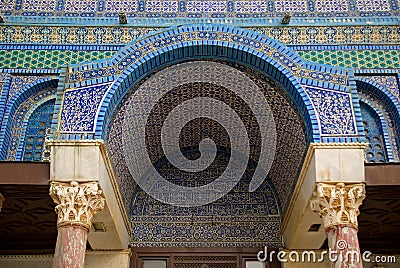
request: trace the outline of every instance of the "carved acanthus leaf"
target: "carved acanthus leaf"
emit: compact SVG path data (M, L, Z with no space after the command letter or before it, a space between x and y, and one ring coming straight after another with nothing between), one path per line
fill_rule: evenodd
M357 228L358 224L357 217L359 214L359 207L362 203L365 197L365 185L361 183L357 184L350 184L340 183L334 184L318 183L311 199L310 202L311 209L322 217L325 228L343 224L352 225Z
M99 186L98 182L90 182L80 183L73 181L69 183L59 182L51 182L50 189L50 195L57 205L55 209L58 215L58 219L57 223L58 227L66 225L79 225L89 230L91 225L93 216L104 208L105 200L103 193Z

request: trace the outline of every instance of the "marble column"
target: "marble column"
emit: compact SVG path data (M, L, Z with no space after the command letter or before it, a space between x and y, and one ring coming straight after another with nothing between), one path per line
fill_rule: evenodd
M358 228L357 216L359 215L359 207L362 203L365 197L365 185L362 183L353 184L341 183L332 184L324 183L317 183L316 189L310 201L311 209L322 217L323 223L327 234L330 253L329 256L333 268L362 268L362 257L359 246L357 234Z
M3 203L5 200L4 196L0 193L0 211L1 211Z
M99 188L98 181L80 183L73 181L68 183L64 182L58 182L52 181L50 187L50 195L57 205L55 208L58 218L57 224L58 230L58 234L55 252L53 260L53 268L84 268L84 260L86 251L87 235L91 225L93 216L104 208L105 200L103 193Z

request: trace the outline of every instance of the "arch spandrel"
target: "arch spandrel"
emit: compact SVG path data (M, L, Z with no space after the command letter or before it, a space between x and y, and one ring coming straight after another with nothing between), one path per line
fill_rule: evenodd
M126 47L110 60L99 61L92 63L73 66L68 68L66 81L64 82L65 94L75 97L81 96L83 91L91 92L93 88L102 88L99 93L91 96L94 100L87 106L80 104L76 107L77 113L72 115L68 110L61 108L61 114L58 126L54 125L52 130L56 130L56 138L65 139L104 139L107 134L107 128L114 111L129 88L147 75L165 66L192 59L210 58L228 60L251 66L255 69L270 76L285 88L300 110L305 121L310 142L353 142L358 140L358 132L353 111L351 89L349 77L352 73L347 69L311 63L304 60L284 45L270 38L255 32L230 26L214 25L195 25L173 28L147 36ZM318 101L327 96L332 99L332 104L336 111L348 111L345 115L338 115L320 108ZM85 128L73 127L63 124L68 116L76 121L85 120ZM336 127L326 126L324 122L328 122L331 126L333 120ZM324 119L320 120L322 115Z

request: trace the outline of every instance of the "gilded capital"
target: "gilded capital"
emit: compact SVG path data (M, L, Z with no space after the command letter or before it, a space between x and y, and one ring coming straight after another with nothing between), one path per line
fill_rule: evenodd
M3 203L5 200L4 196L0 193L0 211L1 211Z
M358 226L357 217L359 214L359 207L362 203L365 197L365 185L361 183L355 184L336 183L336 184L318 183L310 201L310 205L313 212L319 213L323 220L324 227L329 228L336 225L340 225L344 224L349 225L353 225L356 229Z
M90 182L80 183L73 181L69 183L61 182L51 182L50 189L50 195L56 204L55 210L58 215L57 227L68 225L76 225L81 226L89 230L91 225L93 216L104 208L105 200L103 193L99 186L98 182Z

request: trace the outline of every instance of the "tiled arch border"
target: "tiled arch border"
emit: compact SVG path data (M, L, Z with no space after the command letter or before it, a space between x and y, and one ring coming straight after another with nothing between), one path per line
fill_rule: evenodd
M31 96L39 92L44 89L52 87L57 87L58 79L48 78L45 78L34 81L25 87L20 91L10 100L5 109L3 120L0 131L0 160L6 160L7 150L10 139L12 124L12 119L19 106Z
M391 144L387 126L385 118L381 112L368 98L364 98L363 96L359 96L359 100L369 107L378 115L382 128L384 143L385 148L387 153L389 163L394 161L393 154L393 149Z
M162 67L191 59L208 58L216 58L234 61L250 66L268 75L277 81L291 96L301 112L305 122L310 142L321 142L321 136L319 130L317 116L311 103L301 84L318 85L331 89L336 89L340 86L330 83L325 83L307 78L297 78L292 71L296 68L304 68L324 72L338 73L343 74L349 70L315 64L305 61L293 51L282 44L268 37L255 32L234 27L219 25L192 25L173 28L147 36L126 47L109 61L101 61L90 64L73 66L69 68L65 88L76 88L109 82L115 80L112 86L108 91L101 104L95 124L94 139L105 139L107 135L108 125L115 110L128 90L140 79ZM257 45L263 46L267 51L273 50L280 54L282 62L259 50L255 49ZM212 33L216 33L220 36L238 36L237 42L230 42L212 38ZM124 64L129 66L122 69L121 74L110 73L104 69L118 68ZM198 40L194 36L200 33L209 34L211 38ZM177 35L184 35L190 37L173 43ZM151 50L150 45L156 43L164 43L156 49ZM110 75L99 77L94 72L103 72ZM139 55L138 48L142 48L146 53ZM81 75L80 79L76 76L77 72ZM125 62L128 58L131 62ZM93 73L94 77L90 77Z
M379 84L374 81L369 80L365 78L356 77L355 79L357 87L357 89L365 90L367 93L371 93L380 99L384 104L393 116L392 120L395 122L400 122L400 105L396 97L385 88ZM389 161L393 160L393 152L388 145L390 142L388 138L387 125L386 121L379 111L378 114L381 120L382 126L386 126L382 129L387 132L385 134L384 132L385 144L387 148L389 159ZM400 127L397 130L397 145L400 146ZM373 107L371 103L366 103L372 107ZM376 108L372 108L377 112L378 112Z
M20 136L20 140L18 146L16 157L15 161L21 161L23 160L23 156L25 145L26 132L28 127L30 117L35 111L43 105L51 101L56 99L55 94L51 94L53 95L48 96L36 103L31 107L29 109L25 115L24 114L24 119L22 125L22 130Z

